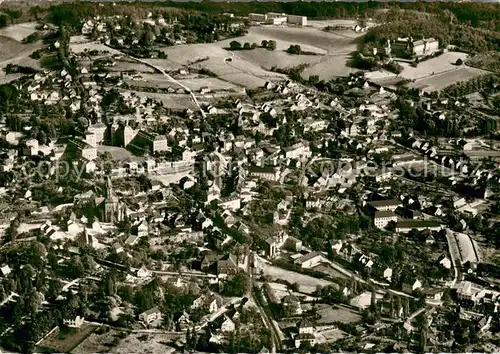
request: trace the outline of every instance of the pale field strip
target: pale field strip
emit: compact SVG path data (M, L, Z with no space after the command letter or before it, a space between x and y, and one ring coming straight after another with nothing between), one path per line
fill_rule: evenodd
M0 35L5 37L10 38L18 42L20 42L31 34L36 32L37 22L28 22L26 23L16 24L0 29ZM3 51L3 47L0 47L1 48Z

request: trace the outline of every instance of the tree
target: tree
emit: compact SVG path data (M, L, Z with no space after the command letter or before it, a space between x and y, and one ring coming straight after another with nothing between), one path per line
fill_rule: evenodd
M276 41L272 40L271 40L268 42L267 49L271 50L275 50L277 46L277 45Z
M0 28L8 26L7 25L7 16L3 14L0 14Z
M252 43L251 48L252 49L256 49L258 47L257 43L253 42L255 43Z
M301 53L301 49L300 45L290 45L290 46L287 50L288 53L291 54L295 54L300 55Z
M311 75L308 80L310 85L316 85L319 81L319 76L317 75Z
M243 49L248 50L252 49L251 48L250 44L249 42L245 42L243 46Z
M459 66L463 65L463 60L460 58L458 58L455 63L455 65Z
M269 42L266 40L262 40L261 45L262 47L267 49Z
M243 296L246 291L249 284L249 281L247 275L243 273L238 273L224 285L224 294L228 296Z
M230 44L230 48L233 50L240 50L242 47L241 43L237 41L231 41Z

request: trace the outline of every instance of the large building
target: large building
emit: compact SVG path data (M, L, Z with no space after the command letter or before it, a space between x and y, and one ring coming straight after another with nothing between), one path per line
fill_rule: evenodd
M307 25L307 16L288 15L284 13L278 13L270 12L265 14L253 13L249 13L248 17L251 22L264 23L274 25L282 25L287 23L289 24L305 26Z
M112 185L110 177L108 176L105 183L104 192L104 196L102 198L98 198L95 202L97 207L100 221L113 223L123 221L126 216L126 210L125 206L115 194Z
M287 22L290 24L294 24L303 26L307 26L307 16L288 15L286 15L287 19Z
M391 44L389 41L387 45L390 51L395 55L401 57L421 57L431 55L439 50L439 41L433 38L424 39L415 41L410 36L405 38L399 38Z
M85 141L78 138L69 140L68 150L73 157L79 158L83 158L90 161L97 158L97 151L95 147L90 145Z
M255 22L266 22L267 18L267 15L263 14L253 13L249 13L249 15L248 16L250 21Z
M374 224L376 228L382 229L386 227L390 222L397 222L397 215L392 211L376 211L374 217Z

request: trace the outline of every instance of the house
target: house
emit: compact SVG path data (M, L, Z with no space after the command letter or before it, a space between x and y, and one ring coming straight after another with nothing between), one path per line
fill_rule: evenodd
M223 276L223 277L236 274L238 271L238 267L233 255L230 254L225 256L218 260L216 264L217 274L219 276Z
M443 266L443 267L447 269L451 269L452 265L452 263L450 259L446 256L444 256L439 260L439 264Z
M439 301L440 301L443 295L443 290L439 289L425 289L423 292L428 300Z
M181 330L181 331L189 327L190 323L191 323L189 314L184 311L183 312L179 312L174 315L174 321L179 330Z
M249 168L249 173L251 177L256 177L263 180L274 181L278 181L279 177L279 169L275 167L265 167L253 166Z
M396 227L396 232L402 233L406 233L412 231L410 230L415 229L418 231L430 230L433 231L438 231L442 229L442 225L438 222L433 220L405 220L397 222Z
M312 268L319 264L325 260L324 256L321 253L317 252L311 252L307 254L296 259L294 263L301 266L303 268Z
M75 318L63 319L63 324L68 327L75 328L80 328L84 322L84 317L76 316Z
M233 321L225 315L224 316L225 319L221 326L221 332L226 333L230 332L234 332L235 328L235 325Z
M11 272L11 269L8 264L4 265L0 268L0 272L1 272L3 277L7 277Z
M285 308L287 313L290 315L301 315L303 311L302 309L300 300L294 295L286 295L282 300L283 307Z
M422 288L422 283L417 279L413 280L411 280L403 282L402 290L405 292L410 293L421 288Z
M391 281L393 272L392 268L388 267L383 271L382 276L382 277L388 281Z
M367 202L367 205L376 211L392 211L394 212L398 207L402 206L402 202L400 200L396 199L390 199L386 200L372 201Z
M150 271L143 265L137 272L137 277L142 278L146 278L152 276L152 272Z
M302 319L297 326L299 334L294 338L295 346L296 348L300 348L302 346L306 343L311 347L315 344L314 327L310 321L306 319Z
M374 217L374 224L376 228L382 229L386 227L390 222L397 222L397 216L393 211L387 210L389 211L376 211Z
M154 307L144 312L139 315L139 320L148 325L156 321L160 322L162 318L162 314L158 307Z

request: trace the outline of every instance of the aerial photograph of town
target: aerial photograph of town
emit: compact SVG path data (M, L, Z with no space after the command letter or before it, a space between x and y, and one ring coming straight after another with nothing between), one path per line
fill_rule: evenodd
M0 353L429 353L500 353L500 2L456 2L156 1L24 1L0 0Z

